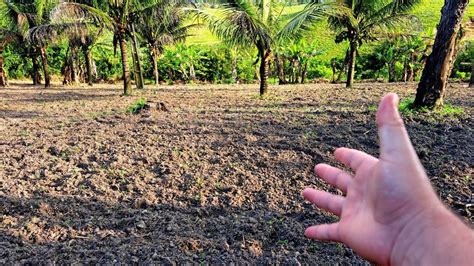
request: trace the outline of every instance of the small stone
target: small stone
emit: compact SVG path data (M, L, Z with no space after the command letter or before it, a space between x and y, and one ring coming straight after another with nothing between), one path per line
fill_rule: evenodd
M248 219L250 223L254 223L254 224L259 222L255 219L256 218L250 217Z
M146 227L146 225L144 221L141 220L137 222L136 227L139 229L145 229Z

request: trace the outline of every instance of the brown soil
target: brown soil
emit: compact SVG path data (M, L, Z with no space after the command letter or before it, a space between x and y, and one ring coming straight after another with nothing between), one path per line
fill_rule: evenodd
M271 97L258 99L256 86L175 86L138 92L132 97L120 97L120 87L109 85L88 87L42 89L25 86L13 86L0 90L0 264L49 262L74 263L178 263L191 262L226 263L230 262L304 264L366 263L344 245L307 240L303 235L304 228L309 225L333 221L335 218L303 201L299 191L308 186L336 191L317 178L312 169L316 162L335 163L331 153L338 146L357 148L376 155L378 150L373 108L385 92L394 91L405 97L414 95L415 84L358 84L355 89L346 89L339 85L271 86ZM474 160L473 125L473 91L452 83L446 101L465 109L465 115L445 117L427 114L405 116L409 131L418 152L441 198L468 222L473 223L474 186L472 179ZM128 106L141 97L157 103L163 102L168 110L151 110L135 115L124 113Z

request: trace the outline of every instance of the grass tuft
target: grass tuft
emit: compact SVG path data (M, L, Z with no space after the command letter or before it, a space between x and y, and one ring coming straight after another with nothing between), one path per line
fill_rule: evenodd
M146 99L145 98L141 98L131 104L127 109L127 113L136 114L138 114L141 110L145 108L146 103Z

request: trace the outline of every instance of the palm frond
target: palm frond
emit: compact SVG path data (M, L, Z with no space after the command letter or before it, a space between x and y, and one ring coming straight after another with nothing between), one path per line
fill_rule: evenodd
M209 25L210 30L224 42L230 45L242 46L255 45L259 42L264 48L269 48L272 42L269 28L259 18L256 8L246 1L240 0L235 0L231 1L227 1L216 15L203 10L194 9L197 17L206 21Z
M58 5L52 10L51 15L51 22L56 23L66 23L79 22L92 24L106 27L110 29L113 29L114 20L106 13L101 10L88 5L70 2L65 2Z
M31 44L37 44L44 45L49 43L58 41L61 37L72 39L80 39L85 44L85 39L89 34L88 27L86 23L80 22L72 22L74 23L50 24L46 24L31 28L28 32L26 36L26 41Z
M277 39L287 39L291 37L295 37L297 38L301 37L302 33L309 31L316 22L320 21L327 16L329 11L334 5L330 4L321 4L316 2L312 2L306 6L303 10L296 13L282 29L277 36Z

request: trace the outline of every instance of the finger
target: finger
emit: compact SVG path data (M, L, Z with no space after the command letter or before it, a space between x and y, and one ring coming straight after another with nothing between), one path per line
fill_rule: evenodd
M393 93L390 93L384 96L379 105L376 117L380 142L380 159L386 159L390 158L395 159L399 158L405 160L407 156L412 156L416 154L413 148L407 132L402 119L398 111L398 105L399 99L397 95Z
M360 166L367 162L375 163L377 160L376 158L364 152L353 149L343 148L338 148L335 152L335 156L337 160L341 162L348 167L350 167L355 173L360 167Z
M308 227L305 231L305 236L309 238L316 239L324 241L334 241L341 242L342 240L340 239L339 230L339 223L334 223L330 224L325 224Z
M319 176L330 184L336 187L345 193L346 192L348 187L352 181L352 176L345 172L335 167L330 166L326 164L319 164L315 166L315 171Z
M343 196L334 195L330 193L309 188L305 188L302 193L304 198L318 207L334 214L340 216L342 211L342 207L345 200Z

